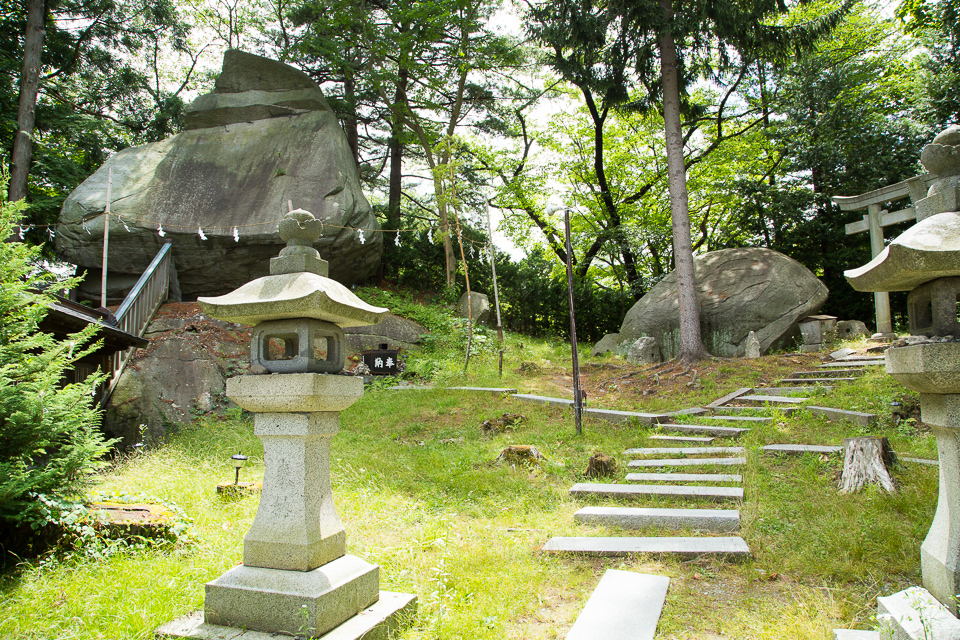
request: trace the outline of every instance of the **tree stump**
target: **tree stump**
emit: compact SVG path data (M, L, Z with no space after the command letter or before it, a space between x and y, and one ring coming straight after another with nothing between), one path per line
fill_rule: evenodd
M528 466L537 466L539 462L547 460L536 447L531 445L511 445L501 451L501 452L495 460L495 462L503 462L515 466L518 464Z
M614 474L617 468L617 463L615 459L598 452L593 455L588 461L588 466L584 474L587 477L601 477L610 476Z
M890 474L890 469L896 462L896 457L886 437L860 437L844 439L844 465L839 487L841 493L848 493L860 491L865 485L876 485L881 489L891 493L896 491L895 485Z

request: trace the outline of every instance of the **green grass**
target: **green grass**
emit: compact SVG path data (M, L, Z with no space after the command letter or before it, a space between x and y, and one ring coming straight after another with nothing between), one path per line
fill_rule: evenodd
M754 555L739 565L717 560L682 561L646 556L623 559L560 558L540 553L539 547L554 535L630 535L620 531L574 525L573 514L583 504L614 504L605 500L575 501L566 494L597 450L622 460L623 449L656 444L642 427L585 420L585 435L575 436L570 411L474 393L444 391L390 391L377 384L341 416L341 432L332 440L332 471L337 507L347 531L348 552L381 565L381 589L417 594L421 612L398 639L562 639L607 567L669 575L672 580L658 639L830 638L832 627L872 627L876 597L919 582L919 547L932 519L937 497L937 468L905 464L898 470L899 494L887 495L875 491L839 496L836 487L840 456L778 456L759 452L761 445L777 442L840 444L845 436L888 435L898 453L936 457L932 436L894 425L887 404L904 391L879 370L814 402L882 414L877 427L867 430L801 412L753 427L743 441L749 452L744 474L743 534ZM242 480L262 479L262 449L247 417L204 418L181 430L171 441L100 475L97 490L143 492L176 503L195 519L200 543L171 550L141 550L95 562L84 560L28 560L0 581L0 638L149 638L157 626L203 606L203 585L242 560L242 539L256 512L257 497L226 500L215 493L216 483L232 479L229 456L241 448L250 458ZM508 335L503 379L496 375L496 351L485 346L472 358L469 377L463 377L457 337L444 337L424 354L442 382L548 391L548 379L564 375L569 346ZM787 356L771 356L759 362L723 361L701 379L701 387L639 398L625 388L591 400L592 405L658 411L710 401L729 391L798 368ZM550 461L537 469L492 464L499 451L510 444L534 444ZM483 437L479 424L504 412L522 412L528 419L505 434ZM623 365L622 360L586 358L587 363ZM633 380L645 380L652 374L641 371Z

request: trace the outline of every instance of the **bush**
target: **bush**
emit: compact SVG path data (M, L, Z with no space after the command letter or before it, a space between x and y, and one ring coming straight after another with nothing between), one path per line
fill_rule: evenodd
M87 485L91 472L100 466L99 460L108 450L112 442L105 441L99 430L99 414L92 392L102 376L90 376L84 383L61 385L65 372L98 345L91 343L96 327L92 326L61 341L37 329L46 312L52 297L40 291L54 283L54 276L36 264L40 248L0 240L0 544L5 552L24 553L35 534L47 523L48 513L40 497L68 498L79 494ZM10 238L24 205L0 202L0 238ZM0 192L6 193L6 186L0 180ZM72 286L69 281L58 286Z

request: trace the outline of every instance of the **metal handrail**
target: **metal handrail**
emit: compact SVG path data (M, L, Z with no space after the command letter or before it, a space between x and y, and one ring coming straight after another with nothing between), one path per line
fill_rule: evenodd
M127 295L115 314L117 328L141 338L161 303L167 298L170 281L170 262L172 258L171 250L172 244L168 241L163 246ZM101 406L105 406L112 394L129 359L133 352L134 346L111 355L111 367L109 383L100 401Z

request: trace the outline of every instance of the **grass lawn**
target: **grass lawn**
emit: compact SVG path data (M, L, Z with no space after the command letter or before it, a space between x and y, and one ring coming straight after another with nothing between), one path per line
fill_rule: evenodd
M341 431L333 440L332 467L336 504L347 531L348 552L381 565L381 589L417 594L420 614L398 639L563 639L607 567L667 575L672 579L657 637L676 639L829 639L833 627L874 628L877 597L919 583L920 546L935 512L938 468L905 463L898 470L899 493L890 496L873 490L854 495L837 495L836 483L842 464L841 456L781 456L762 453L758 447L771 443L841 444L844 436L887 435L898 454L936 458L933 436L912 422L894 424L888 404L904 391L877 367L861 379L814 400L816 404L874 412L882 418L870 431L801 412L757 426L740 441L747 447L741 533L753 552L753 559L735 564L711 559L689 561L645 556L617 560L544 555L539 548L554 535L631 535L625 532L574 525L573 513L587 502L567 496L594 452L604 452L624 463L623 449L652 444L645 428L585 420L583 436L575 436L571 412L477 393L438 390L393 391L376 384L341 417ZM241 479L262 478L262 451L248 416L236 414L204 417L141 456L120 462L99 477L98 491L147 493L177 504L194 519L199 542L177 548L131 551L100 560L48 559L27 561L0 579L0 638L149 638L157 626L203 606L203 585L242 560L242 539L256 512L257 496L226 500L215 493L216 483L233 479L229 456L239 449L251 457ZM672 365L640 368L611 357L585 359L585 382L590 406L648 411L676 409L706 403L742 386L756 386L818 363L820 355L778 355L758 360L711 360L689 372ZM457 375L463 363L433 365L441 383L515 387L525 392L571 397L568 345L509 337L503 379L497 378L495 354L488 348L472 359L469 377ZM537 469L493 464L493 459L509 444L534 444L550 461ZM503 434L485 438L479 423L506 412L521 412L527 419ZM665 500L649 500L645 506L667 505ZM639 535L670 534L651 530Z

